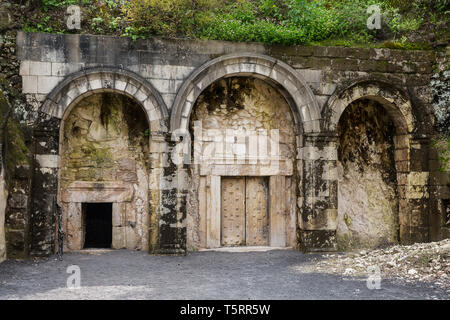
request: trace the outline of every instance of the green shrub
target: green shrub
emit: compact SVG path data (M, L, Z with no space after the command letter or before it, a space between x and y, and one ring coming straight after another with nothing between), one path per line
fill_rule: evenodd
M198 15L203 12L211 8L215 3L207 0L137 0L127 2L122 9L125 14L128 21L135 27L141 28L141 32L145 32L151 34L167 36L171 37L179 35L185 35L189 36L193 34L193 30L195 29Z
M155 36L212 39L236 41L253 41L288 45L329 42L353 45L358 44L379 46L382 40L390 40L389 46L406 49L414 46L410 39L418 43L417 36L409 37L421 30L425 30L424 38L432 32L438 37L445 39L446 35L441 23L448 21L448 0L221 0L41 0L41 10L32 21L24 21L24 30L29 31L54 32L75 32L67 29L63 17L67 6L77 4L83 8L82 33L116 34L131 37L135 39ZM369 30L366 25L368 16L367 8L375 3L381 6L383 31ZM430 23L434 24L434 28L431 32ZM48 15L51 20L45 20Z

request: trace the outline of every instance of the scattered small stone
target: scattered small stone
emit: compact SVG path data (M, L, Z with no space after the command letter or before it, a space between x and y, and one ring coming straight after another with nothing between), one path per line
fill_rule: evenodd
M341 254L331 254L323 255L324 259L317 262L315 269L319 272L356 276L368 276L372 267L378 267L381 273L381 278L389 278L402 280L409 283L418 282L427 282L450 291L450 238L439 242L423 243L419 243L407 246L397 245L383 249L367 250L361 250L358 252L349 252Z
M408 274L413 275L417 274L417 271L414 269L410 269L409 271L408 269Z
M343 274L345 275L349 275L354 273L355 271L355 270L351 268L347 268L347 270L346 268Z

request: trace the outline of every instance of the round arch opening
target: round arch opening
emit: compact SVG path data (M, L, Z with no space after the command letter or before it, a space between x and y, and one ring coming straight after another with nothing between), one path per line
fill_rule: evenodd
M396 148L395 136L398 129L390 114L379 101L367 98L363 98L352 102L346 107L339 120L337 128L338 142L338 159L337 163L338 173L338 212L337 235L338 249L343 250L370 247L381 247L397 243L399 239L399 189L397 177Z
M261 246L284 247L296 246L295 230L297 222L295 201L297 192L298 176L296 167L297 147L297 127L291 105L279 88L272 82L244 75L223 77L215 81L202 91L194 103L189 120L189 130L191 134L191 163L188 170L190 178L187 199L187 245L189 249L243 246Z
M69 251L94 247L138 249L148 250L149 209L148 204L148 182L150 169L149 158L149 141L150 129L146 114L142 105L128 95L117 92L106 92L96 91L89 95L78 98L67 109L63 117L60 130L60 164L58 190L59 202L62 207L65 250Z

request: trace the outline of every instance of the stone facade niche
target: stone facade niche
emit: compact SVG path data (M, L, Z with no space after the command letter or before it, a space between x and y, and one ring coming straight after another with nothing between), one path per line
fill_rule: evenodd
M192 151L187 213L187 240L188 248L214 248L223 246L252 245L268 245L278 247L295 246L296 211L295 206L297 173L294 166L296 154L295 124L290 107L278 89L259 79L244 77L232 77L219 79L204 90L195 103L190 119L190 131L192 135Z
M354 102L349 105L341 116L338 127L338 211L337 240L339 249L342 250L361 247L377 247L398 243L399 228L397 174L394 157L395 151L394 139L395 135L395 126L389 115L380 103L372 100L362 99Z
M61 166L59 184L59 197L63 212L64 244L67 250L81 250L84 246L86 218L87 213L83 211L83 203L112 203L112 248L117 249L124 248L131 249L148 250L149 208L149 128L146 116L139 105L132 98L116 93L95 93L83 99L71 108L63 120L60 142Z

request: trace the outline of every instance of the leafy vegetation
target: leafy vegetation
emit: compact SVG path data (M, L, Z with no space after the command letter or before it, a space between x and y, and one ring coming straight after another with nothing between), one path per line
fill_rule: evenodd
M41 0L40 8L33 12L33 19L23 26L26 31L54 32L71 32L65 25L66 7L77 3L82 9L82 33L113 34L132 37L134 39L156 36L171 38L176 37L271 43L287 45L319 43L323 42L347 45L376 45L400 49L411 49L430 48L429 43L441 40L448 41L449 0L222 0L63 0ZM367 25L368 14L367 8L374 4L380 6L382 26L381 30L368 30Z
M13 173L16 166L30 163L29 162L28 156L29 151L26 145L22 127L11 115L12 108L9 103L6 95L2 89L4 80L0 77L0 146L1 144L0 153L0 168L5 165L7 183L9 184Z

